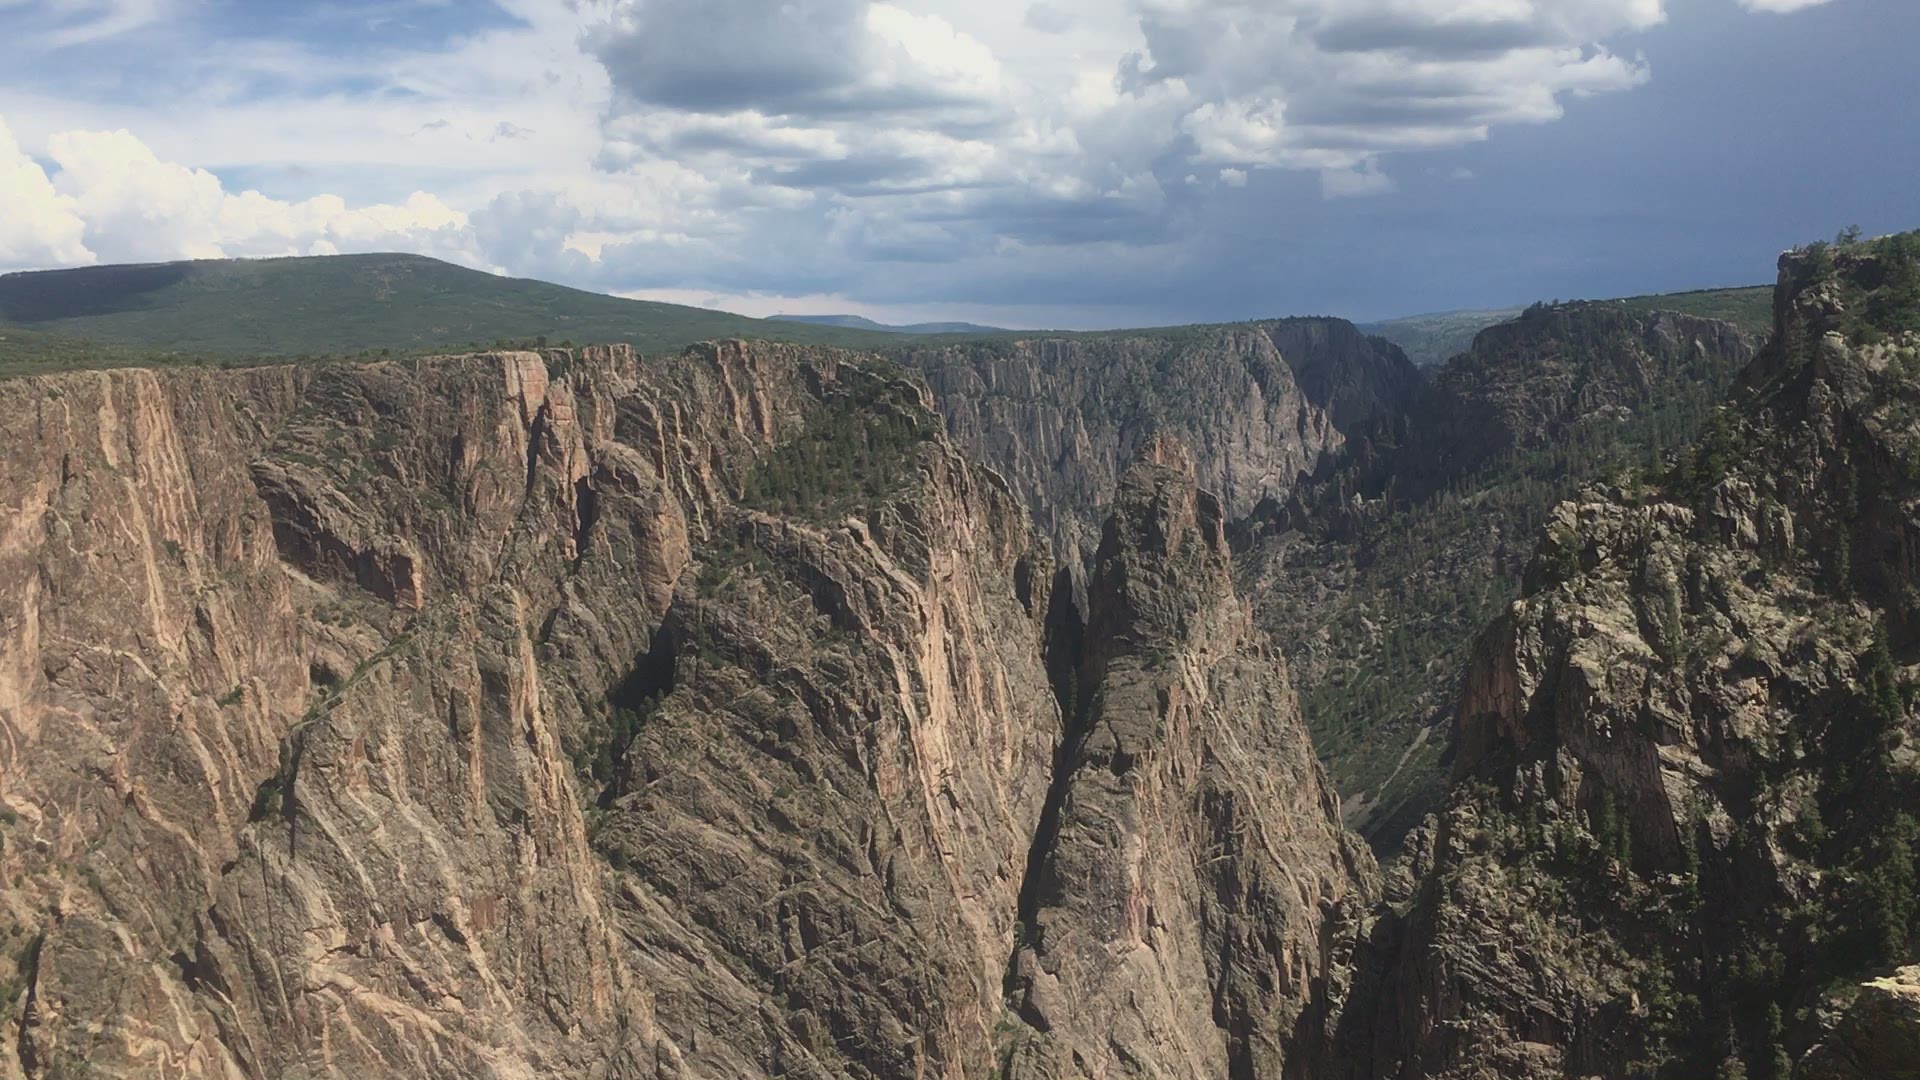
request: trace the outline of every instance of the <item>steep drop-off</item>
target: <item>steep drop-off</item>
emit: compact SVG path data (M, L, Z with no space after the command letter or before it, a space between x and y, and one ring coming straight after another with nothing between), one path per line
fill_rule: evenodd
M1688 442L1753 353L1754 343L1729 324L1664 312L1636 313L1611 303L1532 308L1518 320L1481 331L1471 350L1434 371L1433 380L1408 406L1350 434L1341 463L1298 491L1284 513L1259 515L1247 524L1244 587L1258 598L1262 618L1290 659L1317 745L1342 793L1350 823L1386 851L1437 805L1444 790L1447 729L1473 638L1514 592L1550 506L1588 481L1658 457L1660 450Z
M1224 568L1217 511L1202 535L1189 473L1178 541L1115 525L1143 551L1104 562L1087 627L1014 492L951 445L920 383L886 362L794 347L725 345L655 362L607 348L253 370L83 373L0 382L0 406L22 432L0 460L0 989L9 1018L0 1075L236 1077L980 1077L1072 1059L1076 1018L1039 1033L1026 976L1118 934L1110 882L1076 878L1086 749L1078 686L1109 686L1086 707L1114 732L1123 700L1174 692L1165 751L1128 744L1146 792L1128 811L1134 838L1185 836L1142 880L1156 930L1182 949L1165 985L1130 982L1162 1004L1129 1045L1145 1062L1184 1060L1171 1041L1208 1046L1193 1076L1220 1062L1307 1062L1340 990L1323 936L1335 910L1369 895L1369 867L1339 829L1278 669L1251 642ZM1170 578L1162 603L1205 619L1123 619L1114 604L1156 574ZM1123 694L1120 655L1179 658Z

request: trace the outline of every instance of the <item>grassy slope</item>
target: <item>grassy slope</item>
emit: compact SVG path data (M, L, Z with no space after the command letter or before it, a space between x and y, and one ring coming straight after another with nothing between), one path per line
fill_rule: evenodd
M928 339L947 344L1034 337L1034 332L947 333L936 338L790 320L761 320L705 309L623 299L530 280L500 277L409 254L344 256L99 267L0 276L0 375L39 370L210 360L265 360L384 351L413 352L482 347L502 342L628 342L647 353L671 352L695 341L725 338L759 338L880 349ZM1478 311L1416 316L1362 327L1400 343L1417 362L1437 362L1463 350L1478 330L1511 317L1512 311ZM1735 289L1624 299L1622 304L1693 312L1764 330L1770 318L1768 289ZM1169 328L1046 335L1078 338L1179 336L1195 328Z
M623 299L535 281L505 278L411 255L348 256L103 267L0 276L0 323L37 335L36 340L79 339L148 351L192 353L215 357L350 354L371 350L417 351L547 338L551 343L623 341L649 352L675 349L702 339L745 337L868 346L891 337L841 328L770 322L696 308Z
M362 255L97 267L0 276L0 376L66 369L182 363L282 362L310 357L445 351L505 344L626 342L646 353L669 353L702 340L745 338L834 345L878 351L929 342L949 345L1025 339L1036 333L1005 331L927 335L752 318L698 308L623 299L530 280L504 278L413 255ZM1117 331L1046 333L1048 337L1181 339L1209 328L1168 327Z
M1774 286L1766 285L1624 298L1616 302L1637 310L1666 310L1729 322L1756 337L1763 338L1772 331Z
M902 325L883 324L861 316L847 315L773 315L768 321L787 322L900 334L921 334L942 335L946 334L993 335L1018 332L978 324L959 322L933 322Z
M160 366L179 361L178 357L125 346L103 344L0 324L0 377L108 367Z

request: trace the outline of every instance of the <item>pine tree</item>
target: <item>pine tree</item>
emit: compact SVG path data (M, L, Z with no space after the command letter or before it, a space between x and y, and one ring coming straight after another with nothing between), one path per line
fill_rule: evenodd
M1913 846L1920 829L1911 815L1899 812L1891 818L1878 839L1877 864L1863 876L1861 890L1866 909L1866 931L1875 950L1889 963L1903 963L1912 957L1912 931L1916 916L1916 871Z
M1768 1004L1765 1015L1763 1033L1767 1055L1768 1075L1767 1080L1791 1080L1793 1069L1792 1061L1784 1046L1784 1028L1782 1012L1776 1001Z

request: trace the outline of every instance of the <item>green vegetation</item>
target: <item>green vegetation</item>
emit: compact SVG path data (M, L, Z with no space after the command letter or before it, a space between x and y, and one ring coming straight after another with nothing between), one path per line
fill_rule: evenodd
M879 370L862 370L813 417L802 434L761 457L746 478L742 503L750 508L827 520L847 515L886 497L915 472L921 448L935 435L937 419L920 407L915 389Z
M1810 770L1818 777L1817 800L1789 830L1784 844L1823 883L1819 892L1804 898L1781 895L1755 896L1736 860L1768 848L1763 824L1743 823L1714 873L1707 875L1700 920L1687 928L1691 944L1666 958L1678 977L1731 1032L1724 1062L1736 1062L1752 1076L1786 1079L1785 1033L1789 1025L1805 1031L1824 988L1844 985L1920 958L1920 887L1915 868L1920 849L1920 826L1906 810L1920 794L1890 752L1905 724L1904 695L1882 632L1877 634L1858 665L1857 689L1794 719L1800 729L1785 753L1764 763L1761 789L1774 790Z
M129 367L164 367L201 361L180 354L150 351L130 346L101 343L0 323L0 378L102 368Z
M836 317L757 319L693 307L625 299L541 282L494 275L415 255L382 254L95 267L0 275L0 377L76 369L197 363L275 363L323 357L369 357L489 348L621 342L647 353L673 352L700 340L750 338L878 350L1030 339L1040 334L955 323L889 327ZM1435 364L1465 349L1479 330L1514 317L1517 308L1414 316L1361 326L1402 346L1416 363ZM1686 311L1759 327L1768 321L1764 288L1632 298L1619 304ZM1045 332L1047 338L1101 340L1136 338L1188 343L1229 328L1263 325L1243 323L1079 332Z
M609 701L589 719L589 730L585 743L575 749L573 763L578 774L604 787L614 782L634 740L650 717L658 711L664 694L644 696L631 705Z
M1815 332L1838 331L1856 344L1873 345L1904 334L1920 334L1920 231L1862 241L1856 229L1843 232L1834 244L1815 244L1805 250L1811 257L1806 272L1828 280L1841 290L1840 314L1836 322L1811 328Z
M1754 286L1632 297L1608 302L1636 311L1669 311L1728 322L1757 337L1763 337L1771 331L1773 323L1772 302L1774 290L1772 286Z
M1015 333L1001 328L961 322L934 322L903 325L884 324L863 317L850 315L774 315L769 321L798 323L910 335L957 334L987 335Z
M1716 764L1714 803L1727 813L1713 827L1697 808L1675 859L1633 847L1627 803L1601 793L1585 805L1590 844L1527 845L1507 857L1509 875L1547 866L1595 908L1583 927L1605 927L1606 942L1657 1023L1643 1076L1790 1078L1794 1059L1823 1028L1837 991L1920 958L1920 779L1912 764L1915 628L1905 569L1875 569L1889 527L1883 508L1907 505L1917 480L1908 459L1912 418L1897 408L1920 390L1914 372L1866 356L1838 357L1820 341L1833 332L1870 345L1920 331L1920 236L1867 240L1844 234L1835 245L1815 245L1789 264L1801 302L1787 334L1764 359L1774 378L1755 398L1715 410L1689 448L1622 484L1614 500L1700 502L1730 475L1765 493L1818 476L1816 489L1791 496L1799 537L1793 556L1700 538L1686 560L1690 575L1729 555L1737 561L1723 573L1755 591L1735 607L1725 600L1666 606L1672 580L1646 571L1631 586L1644 630L1654 623L1665 675L1683 684L1698 730L1711 727L1706 697L1721 665L1760 676L1778 710L1772 732L1720 733L1701 752ZM1815 377L1849 382L1848 414L1862 418L1860 430L1822 447L1813 461L1782 432L1827 408L1805 382L1817 358ZM1809 620L1790 647L1748 639L1737 651L1716 623L1727 610L1771 610ZM1460 789L1482 816L1514 812L1498 795ZM1586 589L1606 590L1614 579L1560 566ZM1608 554L1614 574L1631 565L1632 552ZM1675 637L1687 643L1678 655L1665 646ZM1565 545L1549 536L1542 555Z
M154 355L185 354L217 358L341 355L388 349L400 352L465 348L504 340L626 342L646 352L671 351L701 340L746 337L800 342L872 346L898 339L892 335L790 322L773 322L691 307L623 299L530 280L506 278L413 255L357 255L310 258L208 261L137 266L110 266L0 276L0 333L23 338L22 355L68 366L106 366Z

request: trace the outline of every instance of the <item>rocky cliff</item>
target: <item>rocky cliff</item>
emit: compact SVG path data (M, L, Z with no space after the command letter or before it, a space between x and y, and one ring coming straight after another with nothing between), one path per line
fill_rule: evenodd
M1698 444L1656 474L1593 490L1556 510L1528 572L1525 596L1480 640L1460 705L1454 792L1414 860L1421 875L1376 927L1368 952L1379 1011L1349 1024L1356 1075L1381 1077L1758 1076L1839 1075L1862 1062L1897 1059L1913 1030L1882 1030L1850 1060L1839 1048L1861 1044L1860 1016L1898 1016L1902 993L1889 983L1856 984L1914 959L1920 931L1913 866L1920 833L1908 811L1920 791L1913 750L1914 539L1920 532L1920 239L1908 236L1783 259L1776 334Z
M1225 1062L1262 1076L1307 1060L1342 991L1329 928L1369 894L1369 867L1339 830L1278 665L1254 644L1226 571L1218 508L1183 468L1113 527L1085 623L1013 490L950 443L922 385L888 363L828 351L727 344L656 362L613 348L232 371L119 371L0 381L0 406L22 432L0 457L0 989L9 1018L0 1076L987 1077L1010 1067L1043 1074L1118 1051L1042 983L1112 991L1100 1008L1132 1017L1124 1053L1204 1075ZM1111 840L1150 860L1108 867L1090 845ZM1114 971L1084 966L1129 942Z
M1125 469L1156 432L1172 434L1191 447L1200 486L1217 494L1230 521L1242 518L1264 499L1285 500L1303 478L1316 472L1342 445L1347 432L1403 410L1421 378L1396 347L1334 319L1293 319L1274 322L1068 338L1040 339L899 350L894 358L926 375L954 441L1007 477L1069 566L1077 568L1096 554L1103 519Z

